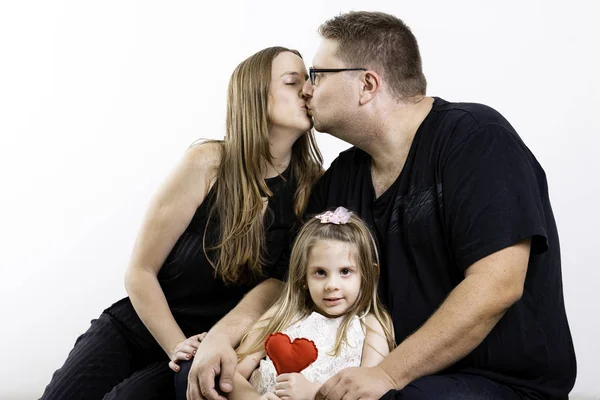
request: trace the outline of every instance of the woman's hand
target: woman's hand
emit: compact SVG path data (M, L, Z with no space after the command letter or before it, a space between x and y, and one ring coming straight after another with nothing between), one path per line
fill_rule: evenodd
M181 342L176 345L171 351L169 355L170 361L169 366L173 371L178 372L180 368L178 364L181 361L187 361L192 359L195 355L200 343L204 338L208 332L205 332L200 334L192 336Z
M277 384L275 386L275 394L280 397L284 397L290 400L313 400L321 385L317 383L310 382L305 376L300 373L290 373L286 374L282 374L277 376L276 380Z

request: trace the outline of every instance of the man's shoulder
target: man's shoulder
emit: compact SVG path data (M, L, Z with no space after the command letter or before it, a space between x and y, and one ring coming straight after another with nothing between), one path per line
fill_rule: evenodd
M456 128L475 130L479 128L484 128L491 125L497 125L508 129L513 130L509 123L503 115L495 109L485 104L468 102L450 102L436 97L432 111L433 114L437 116L438 121L448 123L454 123Z
M311 194L311 198L307 210L308 215L316 214L330 207L336 207L341 205L349 207L355 194L362 189L360 184L365 178L370 161L370 156L355 146L341 152L333 161L325 173L314 186Z
M359 167L366 163L370 161L370 157L367 153L355 146L353 146L339 153L337 157L332 162L328 170L336 170L340 169L343 170L348 168L352 166Z

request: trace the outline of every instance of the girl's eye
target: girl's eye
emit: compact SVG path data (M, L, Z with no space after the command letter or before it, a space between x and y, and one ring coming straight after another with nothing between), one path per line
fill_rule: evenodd
M297 82L287 82L289 83L285 83L285 85L292 86L296 85Z
M315 274L319 276L323 276L325 275L325 271L323 270L317 270L316 269Z
M341 274L344 276L351 274L352 271L349 269L346 268L341 270Z

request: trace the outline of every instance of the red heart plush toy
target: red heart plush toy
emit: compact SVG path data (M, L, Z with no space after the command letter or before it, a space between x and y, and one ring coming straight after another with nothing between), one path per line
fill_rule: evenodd
M318 356L318 351L313 341L303 338L296 339L292 342L289 336L280 332L276 332L267 337L265 344L266 353L273 362L278 375L284 373L300 372L314 362Z

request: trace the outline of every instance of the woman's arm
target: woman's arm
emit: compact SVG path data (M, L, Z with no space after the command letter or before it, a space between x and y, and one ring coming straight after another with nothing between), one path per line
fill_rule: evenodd
M165 352L169 354L176 345L186 339L173 317L157 278L158 273L169 253L188 225L197 209L204 199L212 183L220 158L220 145L216 143L207 143L188 149L180 163L158 191L151 202L136 241L125 277L125 286L134 307L142 321Z
M365 322L367 329L362 355L361 363L361 367L372 367L377 365L388 355L390 351L383 327L373 314L368 314L365 318Z

